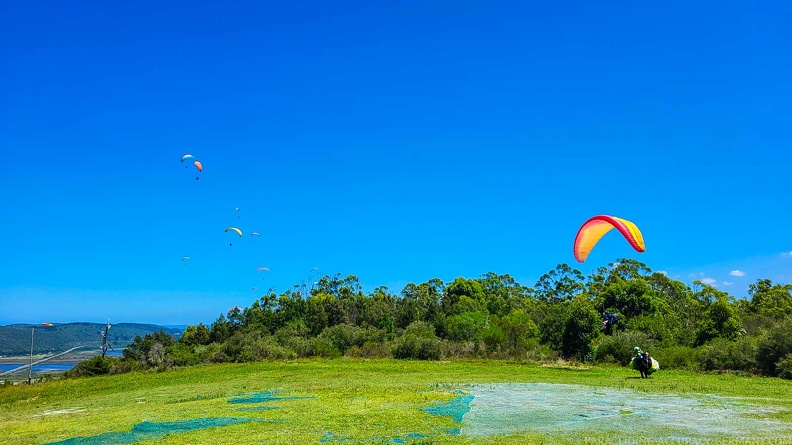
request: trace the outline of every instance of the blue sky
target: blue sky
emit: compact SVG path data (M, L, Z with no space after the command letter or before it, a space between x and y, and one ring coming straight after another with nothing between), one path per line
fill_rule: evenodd
M357 274L367 291L381 284L398 293L406 283L507 272L526 286L563 261L587 273L620 257L634 258L683 281L706 280L738 297L759 277L792 283L792 200L790 196L792 67L792 5L786 2L471 2L182 2L101 3L5 1L0 18L0 324L105 320L178 324L208 323L234 305L247 306L258 297L250 288L287 290L310 274ZM614 230L600 242L583 265L571 256L575 232L588 217L602 213L627 218L642 230L648 251L638 254ZM178 162L183 153L193 153L205 166L202 174ZM223 232L227 226L239 226L245 237Z

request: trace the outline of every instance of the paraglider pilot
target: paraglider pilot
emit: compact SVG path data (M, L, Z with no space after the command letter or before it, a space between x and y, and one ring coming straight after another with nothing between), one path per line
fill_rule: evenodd
M618 320L618 316L610 313L611 312L604 312L603 315L604 318L602 322L601 329L603 331L609 331Z

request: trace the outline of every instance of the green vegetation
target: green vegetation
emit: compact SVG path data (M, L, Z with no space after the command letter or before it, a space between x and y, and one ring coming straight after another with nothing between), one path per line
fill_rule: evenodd
M562 431L528 431L507 437L472 437L447 434L461 425L449 416L434 416L421 410L453 399L474 385L498 382L553 383L587 385L594 394L600 389L635 390L648 398L669 395L713 394L728 397L740 397L740 403L766 404L787 409L779 413L757 410L756 417L792 423L792 385L778 378L742 377L729 374L705 375L688 371L665 370L644 381L625 368L557 365L549 366L504 360L427 361L382 359L307 359L188 367L164 372L149 371L78 379L60 379L36 385L19 385L0 389L0 428L3 432L0 443L48 443L78 437L88 437L110 432L128 432L140 422L172 422L211 418L240 418L257 420L215 428L176 433L139 443L148 444L226 443L231 444L264 443L271 444L318 443L325 437L343 438L348 443L392 443L391 438L403 438L409 444L582 443L617 443L636 433L628 428L618 433L605 433L594 428L570 438ZM266 403L267 409L255 409L261 405L229 402L234 399L268 391L297 398ZM717 433L710 438L717 443L764 443ZM421 434L423 438L408 439L409 433Z
M231 311L210 325L190 325L178 338L163 330L136 336L118 358L94 357L67 373L65 378L34 385L7 386L0 391L1 426L9 443L41 443L106 434L123 441L142 430L141 443L214 443L221 434L226 443L301 443L344 441L356 443L489 443L599 443L628 438L630 433L593 428L584 435L547 429L516 432L506 437L457 436L460 426L452 416L433 416L426 410L435 403L451 402L470 385L503 382L544 382L638 391L649 399L670 394L710 394L762 405L753 417L792 426L792 387L784 380L792 377L792 286L760 280L750 287L749 299L738 299L697 281L691 288L634 260L620 260L587 277L564 264L542 276L533 288L522 286L507 275L488 274L476 279L458 278L447 284L436 278L420 284L410 283L397 296L382 286L365 296L356 277L325 276L312 289L296 286L294 291L265 295L246 308ZM652 352L663 370L646 381L626 368L635 345ZM748 432L736 442L728 427L708 429L706 440L715 443L759 443L780 437L769 428L762 437ZM269 406L236 406L230 399L270 391L298 397ZM607 311L620 317L613 325L603 324L601 315ZM668 439L676 434L672 426L657 429ZM619 416L637 412L633 406L617 410ZM153 435L158 429L171 428L172 434ZM724 400L703 402L720 406L729 403Z
M382 286L365 296L356 276L325 276L310 289L296 285L294 291L264 295L249 306L220 316L210 327L202 324L189 326L178 340L163 331L136 337L124 352L124 358L87 372L77 369L71 375L88 375L105 368L109 374L136 369L163 369L209 363L246 362L314 357L350 357L434 360L461 358L498 358L545 362L560 359L591 363L628 365L633 345L650 351L664 369L744 373L789 378L792 374L792 285L781 285L762 279L751 285L749 299L738 299L696 280L692 288L661 273L653 273L644 263L622 258L587 277L564 263L542 276L533 288L525 287L506 275L488 274L476 279L458 278L447 284L436 278L420 284L410 283L397 296ZM602 325L602 314L607 311L620 317L613 325Z

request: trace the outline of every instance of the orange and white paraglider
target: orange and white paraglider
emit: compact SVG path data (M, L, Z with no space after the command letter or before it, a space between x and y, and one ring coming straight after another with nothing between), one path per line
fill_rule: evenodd
M203 167L201 162L196 160L194 163L194 164L200 173L201 172L203 171ZM197 181L199 179L197 175L196 178Z
M192 161L193 165L196 167L199 172L203 172L203 167L202 163L195 158L192 154L186 154L181 157L180 162L182 163L185 161ZM196 176L196 180L199 180L198 176ZM187 166L184 167L187 168Z
M614 228L618 230L636 251L641 252L645 252L645 245L642 234L638 228L633 222L617 217L606 215L596 215L587 220L580 228L576 236L573 249L575 258L578 262L583 263L593 248L605 234Z

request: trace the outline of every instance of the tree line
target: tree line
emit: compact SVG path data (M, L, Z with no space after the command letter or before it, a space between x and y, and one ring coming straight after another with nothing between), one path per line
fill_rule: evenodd
M190 325L178 340L163 331L136 337L119 359L97 358L81 363L70 375L117 373L138 369L163 369L207 363L292 359L302 357L360 357L435 360L461 358L497 358L515 360L552 361L562 359L571 361L628 365L634 345L650 351L663 368L735 372L792 378L792 286L761 279L750 285L748 298L738 298L698 280L689 285L650 269L646 264L630 259L620 259L585 276L565 263L541 276L532 288L520 284L508 275L489 273L473 279L460 277L448 283L436 278L420 284L410 283L397 294L382 286L365 295L356 276L324 276L309 290L299 286L278 295L273 292L264 295L245 308L237 308L218 317L211 325ZM602 324L605 311L619 317L611 326Z

